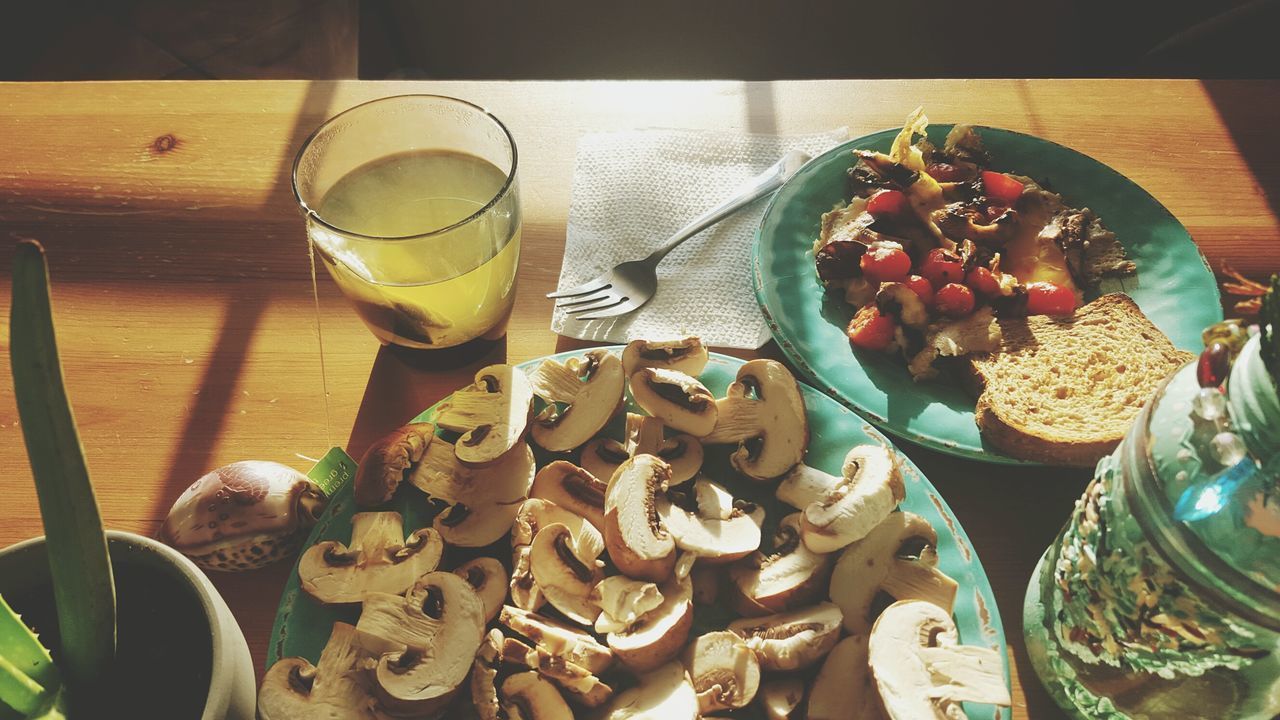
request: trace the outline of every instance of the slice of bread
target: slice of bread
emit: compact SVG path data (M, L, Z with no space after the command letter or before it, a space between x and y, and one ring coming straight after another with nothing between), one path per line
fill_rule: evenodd
M986 440L1016 458L1054 464L1091 467L1121 441L1139 411L1165 377L1194 356L1178 349L1147 318L1127 295L1116 293L1100 297L1065 318L1042 316L999 320L1003 336L1001 351L972 357L969 367L981 391L974 416Z

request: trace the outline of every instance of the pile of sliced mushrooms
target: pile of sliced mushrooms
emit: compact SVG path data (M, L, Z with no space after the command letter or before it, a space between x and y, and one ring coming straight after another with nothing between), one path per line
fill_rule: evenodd
M438 408L432 422L406 425L379 442L362 457L353 492L359 506L349 543L323 542L308 548L298 564L302 589L319 603L362 604L356 624L336 623L316 666L301 658L285 658L269 669L259 695L262 720L297 718L467 717L518 720L750 717L828 719L961 717L961 701L1009 705L1001 657L994 649L959 645L950 610L958 585L937 568L937 534L922 517L896 510L906 491L892 449L862 444L850 449L838 478L803 464L810 434L800 388L785 366L767 359L745 363L723 398L717 398L697 379L709 359L700 339L630 343L621 355L595 349L567 361L546 359L529 375L505 364L486 367ZM765 508L735 497L725 484L702 474L704 447L729 444L731 467L748 482L769 483L793 512L777 520L774 538L762 538ZM405 481L441 508L429 527L405 532L400 514L381 509ZM695 606L714 606L739 616L721 630L693 635ZM509 537L511 558L477 557L445 572L452 548L504 547ZM603 436L608 422L625 407L627 392L646 415L627 413L622 441ZM537 466L530 442L555 459Z

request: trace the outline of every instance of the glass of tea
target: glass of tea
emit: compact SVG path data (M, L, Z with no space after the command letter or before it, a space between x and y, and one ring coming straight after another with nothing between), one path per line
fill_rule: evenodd
M517 181L517 149L509 131L496 117L476 105L446 96L408 95L378 99L352 108L328 120L309 137L297 155L293 169L293 190L306 218L307 234L315 253L368 327L384 343L419 349L449 348L478 338L495 339L503 336L515 296L521 226Z

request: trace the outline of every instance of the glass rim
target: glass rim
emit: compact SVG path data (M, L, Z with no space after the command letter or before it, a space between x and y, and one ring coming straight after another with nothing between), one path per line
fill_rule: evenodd
M518 164L518 152L516 143L510 131L498 117L484 107L460 98L444 95L425 93L412 93L377 98L363 102L348 108L327 119L311 132L303 142L294 158L290 176L292 189L295 200L306 216L324 227L347 236L366 240L381 241L398 241L432 237L447 233L476 220L491 210L510 192L515 180ZM317 136L343 116L371 105L395 100L420 99L444 100L462 105L477 111L494 123L502 132L511 150L511 168L505 174L504 183L487 203L468 216L449 225L427 231L402 235L370 235L337 226L323 218L317 209L312 207L303 199L299 190L299 167L303 157Z

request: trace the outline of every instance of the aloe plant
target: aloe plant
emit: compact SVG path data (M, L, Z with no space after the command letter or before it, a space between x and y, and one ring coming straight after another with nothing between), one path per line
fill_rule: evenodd
M10 354L17 406L36 487L44 529L61 639L58 657L73 708L77 696L96 694L109 674L115 656L116 636L115 590L105 534L71 407L66 393L54 333L47 268L43 248L35 241L19 242L13 269L10 339ZM34 707L13 708L29 717L56 717L61 702L58 687L46 687L52 668L45 669L36 649L40 644L11 612L8 621L0 614L0 658L43 692ZM7 687L15 697L26 697L36 689L0 665L0 687Z

